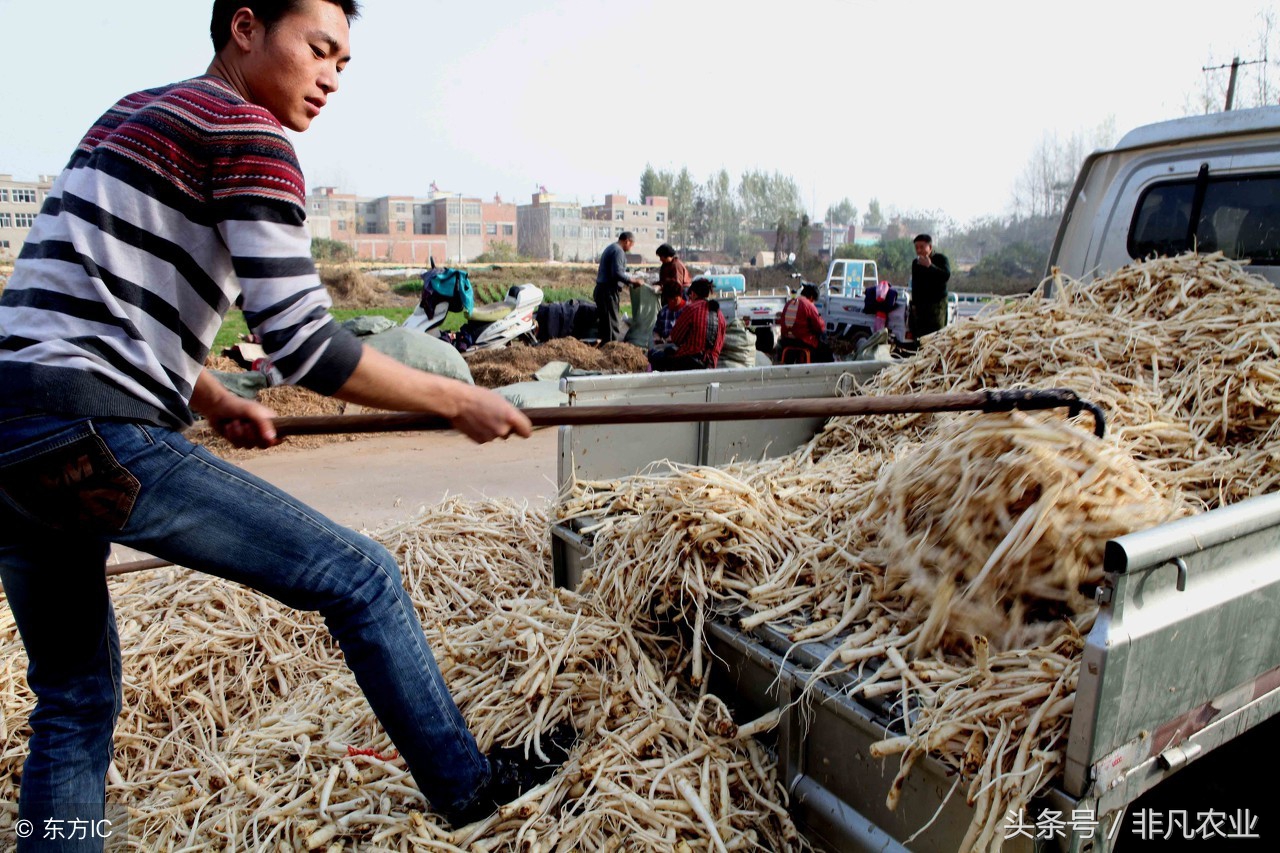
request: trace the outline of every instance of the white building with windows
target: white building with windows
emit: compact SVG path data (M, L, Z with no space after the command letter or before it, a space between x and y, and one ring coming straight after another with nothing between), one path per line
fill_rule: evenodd
M536 260L575 261L592 261L597 259L605 246L617 237L611 223L585 220L581 206L577 202L558 199L554 194L541 192L533 195L531 204L517 207L518 250L521 256Z
M614 240L621 231L630 231L636 239L630 254L639 255L644 263L656 263L656 249L664 243L670 243L668 217L669 209L668 198L663 196L648 197L639 202L631 202L626 195L612 194L606 196L604 205L584 207L582 213L584 220L610 223Z
M16 181L10 174L0 174L0 260L11 261L16 259L54 180L54 176L40 176L38 181L32 182Z

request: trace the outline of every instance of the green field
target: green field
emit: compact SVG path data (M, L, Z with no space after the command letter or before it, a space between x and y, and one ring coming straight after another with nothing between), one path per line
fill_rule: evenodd
M552 266L503 265L499 266L477 266L468 268L477 306L502 301L512 284L531 282L543 289L545 303L562 302L572 299L591 300L594 287L595 267L560 265ZM400 324L412 313L422 290L421 279L415 277L389 281L388 304L365 308L333 308L330 313L340 322L358 316L380 315ZM249 332L241 311L233 309L226 315L211 352L219 355L223 349L236 343ZM456 331L467 319L460 312L448 315L443 327L443 331ZM630 301L624 293L622 300L622 311L626 316L630 313Z
M227 314L216 338L212 350L213 354L220 354L223 348L234 345L240 341L240 336L249 334L248 328L241 311L233 308ZM398 324L403 322L412 312L413 307L380 307L361 309L332 309L331 314L340 322L357 316L378 315L384 316ZM461 325L462 317L457 315L458 323L451 328L456 328ZM455 317L450 317L446 324L446 329L450 328L449 324Z

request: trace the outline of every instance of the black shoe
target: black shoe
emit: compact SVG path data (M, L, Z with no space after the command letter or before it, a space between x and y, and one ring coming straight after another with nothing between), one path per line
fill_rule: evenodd
M544 762L534 754L526 759L523 748L494 748L487 757L490 767L490 779L476 793L469 804L459 809L443 812L450 824L455 828L467 825L488 817L500 806L511 802L529 790L549 780L566 760L578 735L570 726L562 725L541 739L543 751L551 761Z

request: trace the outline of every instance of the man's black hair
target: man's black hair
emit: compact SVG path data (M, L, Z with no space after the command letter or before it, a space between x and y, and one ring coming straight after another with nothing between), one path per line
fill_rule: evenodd
M630 240L634 241L634 236L632 232L628 231L622 231L618 237L618 241L626 240Z
M673 247L669 244L664 243L656 249L656 255L660 258L676 257L676 252Z
M263 22L269 31L282 18L302 5L303 0L215 0L211 18L210 33L216 54L221 51L230 40L231 33L230 29L235 13L242 8L250 8L256 17ZM339 6L347 17L348 23L359 17L360 10L358 0L324 0Z
M677 297L683 296L683 288L677 281L668 281L663 283L662 288L661 299L664 304Z
M708 298L712 289L712 283L710 279L700 277L693 280L690 286L690 293L698 296L704 299Z
M802 286L800 295L814 301L816 301L818 297L818 289L816 285L807 283Z
M919 234L914 238L913 243L922 241L929 245L932 245L933 241L931 236L928 234Z

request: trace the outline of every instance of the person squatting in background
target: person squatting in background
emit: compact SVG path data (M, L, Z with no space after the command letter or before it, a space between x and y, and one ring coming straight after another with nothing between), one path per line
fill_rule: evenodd
M726 322L717 302L709 299L713 282L705 278L697 278L690 285L690 301L681 311L672 330L669 345L650 355L650 363L655 371L675 371L708 369L716 367L724 343Z

